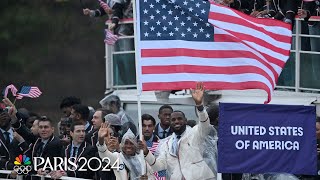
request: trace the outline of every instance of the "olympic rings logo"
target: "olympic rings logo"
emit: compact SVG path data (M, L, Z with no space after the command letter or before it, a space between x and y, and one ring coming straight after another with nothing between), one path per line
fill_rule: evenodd
M22 174L26 175L32 170L32 166L31 165L27 165L27 166L22 165L20 166L14 166L14 169L13 169L18 175L22 175Z

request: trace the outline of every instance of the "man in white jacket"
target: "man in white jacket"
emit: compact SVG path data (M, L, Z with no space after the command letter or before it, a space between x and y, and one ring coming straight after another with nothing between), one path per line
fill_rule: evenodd
M192 96L195 102L199 118L199 124L191 128L186 126L187 120L183 112L179 111L174 111L171 115L171 126L173 129L173 134L164 141L159 150L160 152L158 158L155 158L150 151L146 148L145 143L139 143L139 146L144 149L145 160L148 162L154 171L158 171L167 169L167 178L174 180L199 180L216 179L216 176L209 167L203 158L203 144L210 131L210 121L207 113L203 105L203 101L204 87L203 83L197 83L196 89L192 91Z

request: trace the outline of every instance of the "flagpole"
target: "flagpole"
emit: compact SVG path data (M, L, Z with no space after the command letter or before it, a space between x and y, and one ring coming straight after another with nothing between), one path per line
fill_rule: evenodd
M136 77L137 92L138 118L138 123L139 135L141 142L143 139L142 127L142 123L141 114L142 116L141 109L141 97L142 89L140 85L140 80L139 80L141 69L140 71L139 57L139 53L140 53L138 46L138 38L137 33L138 35L137 28L137 19L136 2L135 0L131 0L133 8L133 16L134 34L135 53ZM141 164L142 168L142 175L146 174L146 166L143 165L146 163L143 163ZM140 150L140 158L142 158L142 161L140 162L145 162L144 158L143 150ZM140 0L137 0L138 4L139 3L138 1Z
M13 103L14 106L17 99L16 96Z

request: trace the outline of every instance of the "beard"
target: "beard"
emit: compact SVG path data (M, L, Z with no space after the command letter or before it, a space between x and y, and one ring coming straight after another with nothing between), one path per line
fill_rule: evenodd
M174 133L177 135L181 135L186 129L186 124L184 124L184 125L179 128L180 129L176 129L173 127L174 128L170 127L172 128Z

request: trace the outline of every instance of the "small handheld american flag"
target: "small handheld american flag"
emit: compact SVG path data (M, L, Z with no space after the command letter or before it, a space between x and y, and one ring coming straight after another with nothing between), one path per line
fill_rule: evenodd
M111 9L108 5L108 4L102 1L103 0L98 0L100 5L105 11L109 11Z
M118 36L113 34L109 29L105 29L105 38L104 42L109 45L114 45L115 43L119 38Z
M4 97L7 97L9 90L11 90L11 94L12 92L13 96L16 96L17 91L18 91L16 87L12 84L10 85L9 85L4 89L3 94Z
M24 97L36 98L40 96L42 93L39 89L38 87L32 86L23 86L21 89L21 90L17 95L16 99L22 99Z

